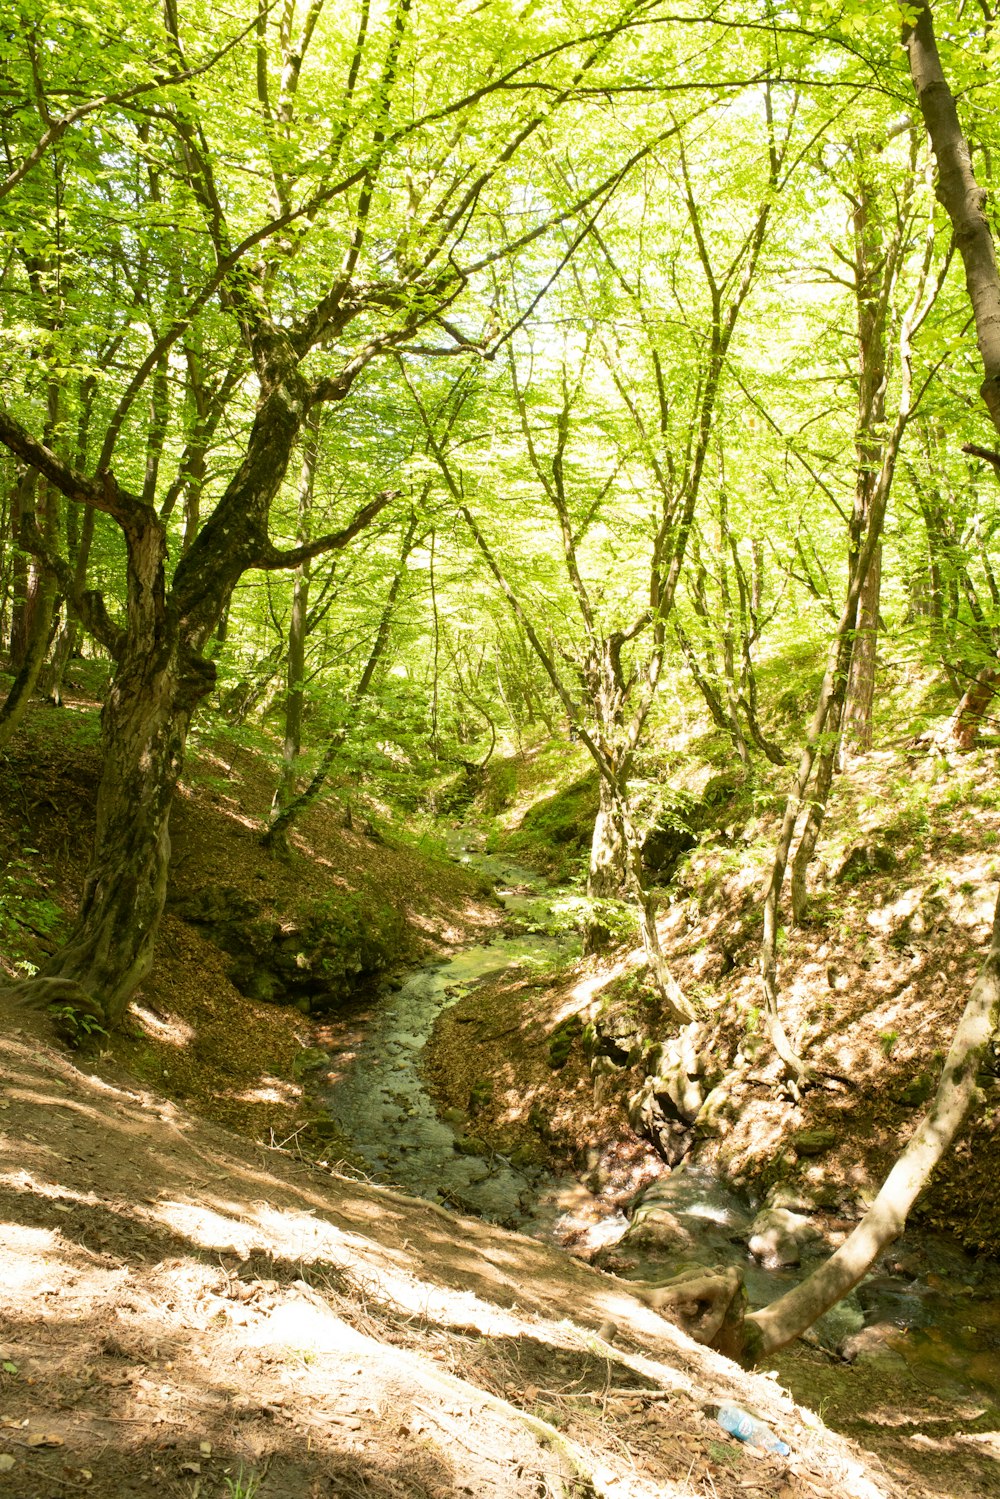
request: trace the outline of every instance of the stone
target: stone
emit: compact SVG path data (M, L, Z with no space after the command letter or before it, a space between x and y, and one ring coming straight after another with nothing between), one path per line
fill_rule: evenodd
M545 1153L539 1142L527 1141L515 1147L510 1156L510 1161L513 1166L519 1169L545 1164Z
M680 1252L691 1253L695 1247L692 1235L670 1211L654 1202L640 1204L636 1210L631 1223L620 1243L622 1248L662 1251L672 1254Z
M891 1349L891 1340L894 1335L898 1337L900 1331L891 1322L884 1321L865 1326L850 1334L841 1341L837 1351L846 1362L851 1363L860 1358L867 1359Z
M559 1070L566 1065L573 1044L583 1031L583 1021L579 1015L573 1015L555 1027L549 1038L548 1054L549 1066L554 1070Z
M835 882L851 884L873 873L891 873L896 867L898 862L895 854L885 843L874 841L864 845L858 845L851 849L835 875Z
M919 1108L928 1101L935 1091L935 1081L928 1073L920 1073L893 1095L897 1103L908 1108Z
M484 1140L474 1136L463 1136L457 1138L454 1143L454 1148L459 1154L474 1156L486 1155L490 1153L490 1147Z
M319 1048L311 1047L304 1047L296 1053L292 1060L292 1072L295 1077L300 1077L305 1073L321 1067L329 1063L330 1059L328 1054Z
M820 1209L832 1209L839 1208L842 1190L835 1182L807 1182L790 1180L776 1183L767 1193L766 1206L770 1208L779 1208L808 1214Z
M834 1129L829 1127L802 1130L793 1135L790 1142L799 1156L813 1156L821 1154L830 1149L838 1142L838 1132Z
M783 1208L765 1208L754 1220L748 1245L750 1254L768 1269L796 1266L800 1263L804 1251L815 1246L822 1238L821 1232L809 1217Z

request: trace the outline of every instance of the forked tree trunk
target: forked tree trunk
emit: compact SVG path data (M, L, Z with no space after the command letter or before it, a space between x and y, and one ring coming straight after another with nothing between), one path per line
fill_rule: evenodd
M201 654L237 581L248 568L293 566L304 559L300 550L279 554L268 539L267 518L305 414L304 391L291 363L261 400L245 455L211 518L178 565L168 595L166 528L151 506L123 490L109 473L90 481L68 467L0 410L0 438L72 499L110 513L121 528L127 547L127 599L123 626L113 624L99 595L77 593L68 566L47 550L36 528L32 547L58 575L90 629L115 657L116 671L102 717L102 776L98 794L96 838L78 914L65 944L35 977L19 986L24 1003L62 1004L114 1026L148 971L165 898L169 858L169 815L193 710L215 682L215 666ZM351 527L310 544L311 554L344 544L391 498L385 494L359 511Z

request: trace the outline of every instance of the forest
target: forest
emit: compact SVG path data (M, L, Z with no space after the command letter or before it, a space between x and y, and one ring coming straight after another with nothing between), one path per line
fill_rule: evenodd
M1000 17L991 0L536 4L533 0L236 0L235 5L7 0L0 32L0 972L7 1252L36 1280L84 1286L88 1254L115 1257L132 1290L78 1290L62 1317L92 1340L58 1361L59 1319L29 1315L32 1291L5 1293L0 1319L1 1432L42 1432L0 1454L15 1499L46 1499L57 1482L118 1496L496 1495L986 1495L1000 1491L1000 290L992 177L1000 146ZM154 1416L126 1442L120 1396L78 1373L106 1355L168 1383L174 1341L161 1274L175 1254L228 1318L233 1283L331 1321L301 1409L321 1409L336 1380L324 1360L383 1360L369 1380L415 1402L398 1432L374 1396L319 1441L265 1381L234 1393L236 1355L214 1331L171 1399L212 1388L230 1423L167 1459ZM457 1346L476 1317L428 1310L450 1285L502 1317L517 1255L537 1295L503 1346L535 1345L537 1364ZM713 1414L731 1398L785 1437L749 1470ZM494 1423L463 1487L448 1400ZM291 1221L317 1211L354 1250L291 1249ZM282 1213L245 1228L266 1171ZM438 1402L438 1455L421 1435L420 1400ZM600 1422L583 1423L576 1388L605 1391ZM147 1238L167 1192L190 1208ZM75 1406L104 1445L53 1418ZM83 1156L62 1153L70 1126L91 1138ZM257 1414L234 1436L236 1400Z

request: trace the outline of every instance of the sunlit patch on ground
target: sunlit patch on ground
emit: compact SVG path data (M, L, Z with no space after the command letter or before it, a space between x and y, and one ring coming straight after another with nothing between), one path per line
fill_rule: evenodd
M194 1039L196 1033L193 1027L175 1015L161 1014L134 1000L129 1007L129 1012L137 1021L144 1033L168 1044L176 1046L186 1045Z

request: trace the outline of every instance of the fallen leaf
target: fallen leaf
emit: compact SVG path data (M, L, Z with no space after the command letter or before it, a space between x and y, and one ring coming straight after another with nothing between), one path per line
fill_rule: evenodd
M180 1474L196 1475L201 1473L201 1467L200 1463L194 1462L187 1462L180 1465Z
M64 1440L61 1436L50 1433L31 1433L27 1439L27 1445L32 1448L49 1447L58 1447L64 1445Z
M201 1441L199 1445L199 1449L202 1456L211 1456L212 1450L212 1444L208 1441Z
M9 1453L4 1453L0 1455L0 1472L5 1472L10 1471L16 1463L16 1459Z

